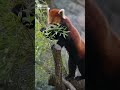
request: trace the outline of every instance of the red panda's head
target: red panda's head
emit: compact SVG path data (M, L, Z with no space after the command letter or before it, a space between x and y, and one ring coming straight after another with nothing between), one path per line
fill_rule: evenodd
M65 12L64 9L48 9L48 24L61 24L63 19L67 18L66 17L64 13Z
M64 13L64 9L48 9L48 24L46 28L42 28L41 31L44 32L45 36L48 38L53 39L66 38L67 34L68 34L67 27L64 22L64 21L66 18L65 14Z

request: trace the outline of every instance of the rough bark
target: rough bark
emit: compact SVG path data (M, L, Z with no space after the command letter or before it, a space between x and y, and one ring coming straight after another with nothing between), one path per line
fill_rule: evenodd
M61 47L60 46L56 44L57 45L54 45L51 47L54 59L55 67L55 86L56 90L62 90L62 72L61 59Z
M85 80L78 80L78 81L73 79L73 80L68 81L63 78L62 75L62 67L61 52L61 47L57 44L56 44L51 47L54 59L55 67L55 75L51 75L48 82L49 82L49 85L55 86L56 90L68 90L66 89L73 90L85 90Z

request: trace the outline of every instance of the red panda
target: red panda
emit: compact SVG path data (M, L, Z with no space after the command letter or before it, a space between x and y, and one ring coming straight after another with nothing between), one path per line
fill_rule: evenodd
M65 17L64 11L65 13L64 9L50 9L48 15L48 24L59 24L64 25L66 26L68 31L69 31L68 35L66 39L62 37L59 36L57 44L59 44L62 48L64 45L67 51L68 51L69 57L68 65L69 69L69 75L65 78L67 79L75 77L75 72L78 65L78 68L81 74L81 77L78 79L82 79L85 78L85 43L82 39L78 31L73 25L69 18L66 15Z
M112 32L109 24L106 18L100 9L95 2L95 0L87 0L86 3L86 25L86 36L87 54L86 63L88 63L87 70L89 74L88 75L88 82L90 79L89 87L93 87L91 89L95 88L95 90L120 90L120 83L119 84L120 78L120 39ZM119 89L117 89L118 87Z

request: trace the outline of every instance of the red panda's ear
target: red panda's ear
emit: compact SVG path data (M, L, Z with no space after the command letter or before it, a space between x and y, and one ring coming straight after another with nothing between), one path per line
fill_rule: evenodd
M60 9L58 13L59 14L61 15L63 19L66 19L65 12L65 10L64 9Z
M50 10L49 6L47 9L48 13Z

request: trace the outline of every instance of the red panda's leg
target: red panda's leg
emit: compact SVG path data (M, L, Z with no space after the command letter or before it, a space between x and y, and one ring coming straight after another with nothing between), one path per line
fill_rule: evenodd
M85 79L85 60L79 60L78 66L79 72L80 70L81 76L77 78L79 79L77 80Z
M69 56L68 65L69 70L69 74L66 78L67 80L72 79L74 79L75 75L76 67L76 61L74 60Z
M61 46L61 49L64 45L65 47L65 42L64 38L59 38L57 42L57 44Z

